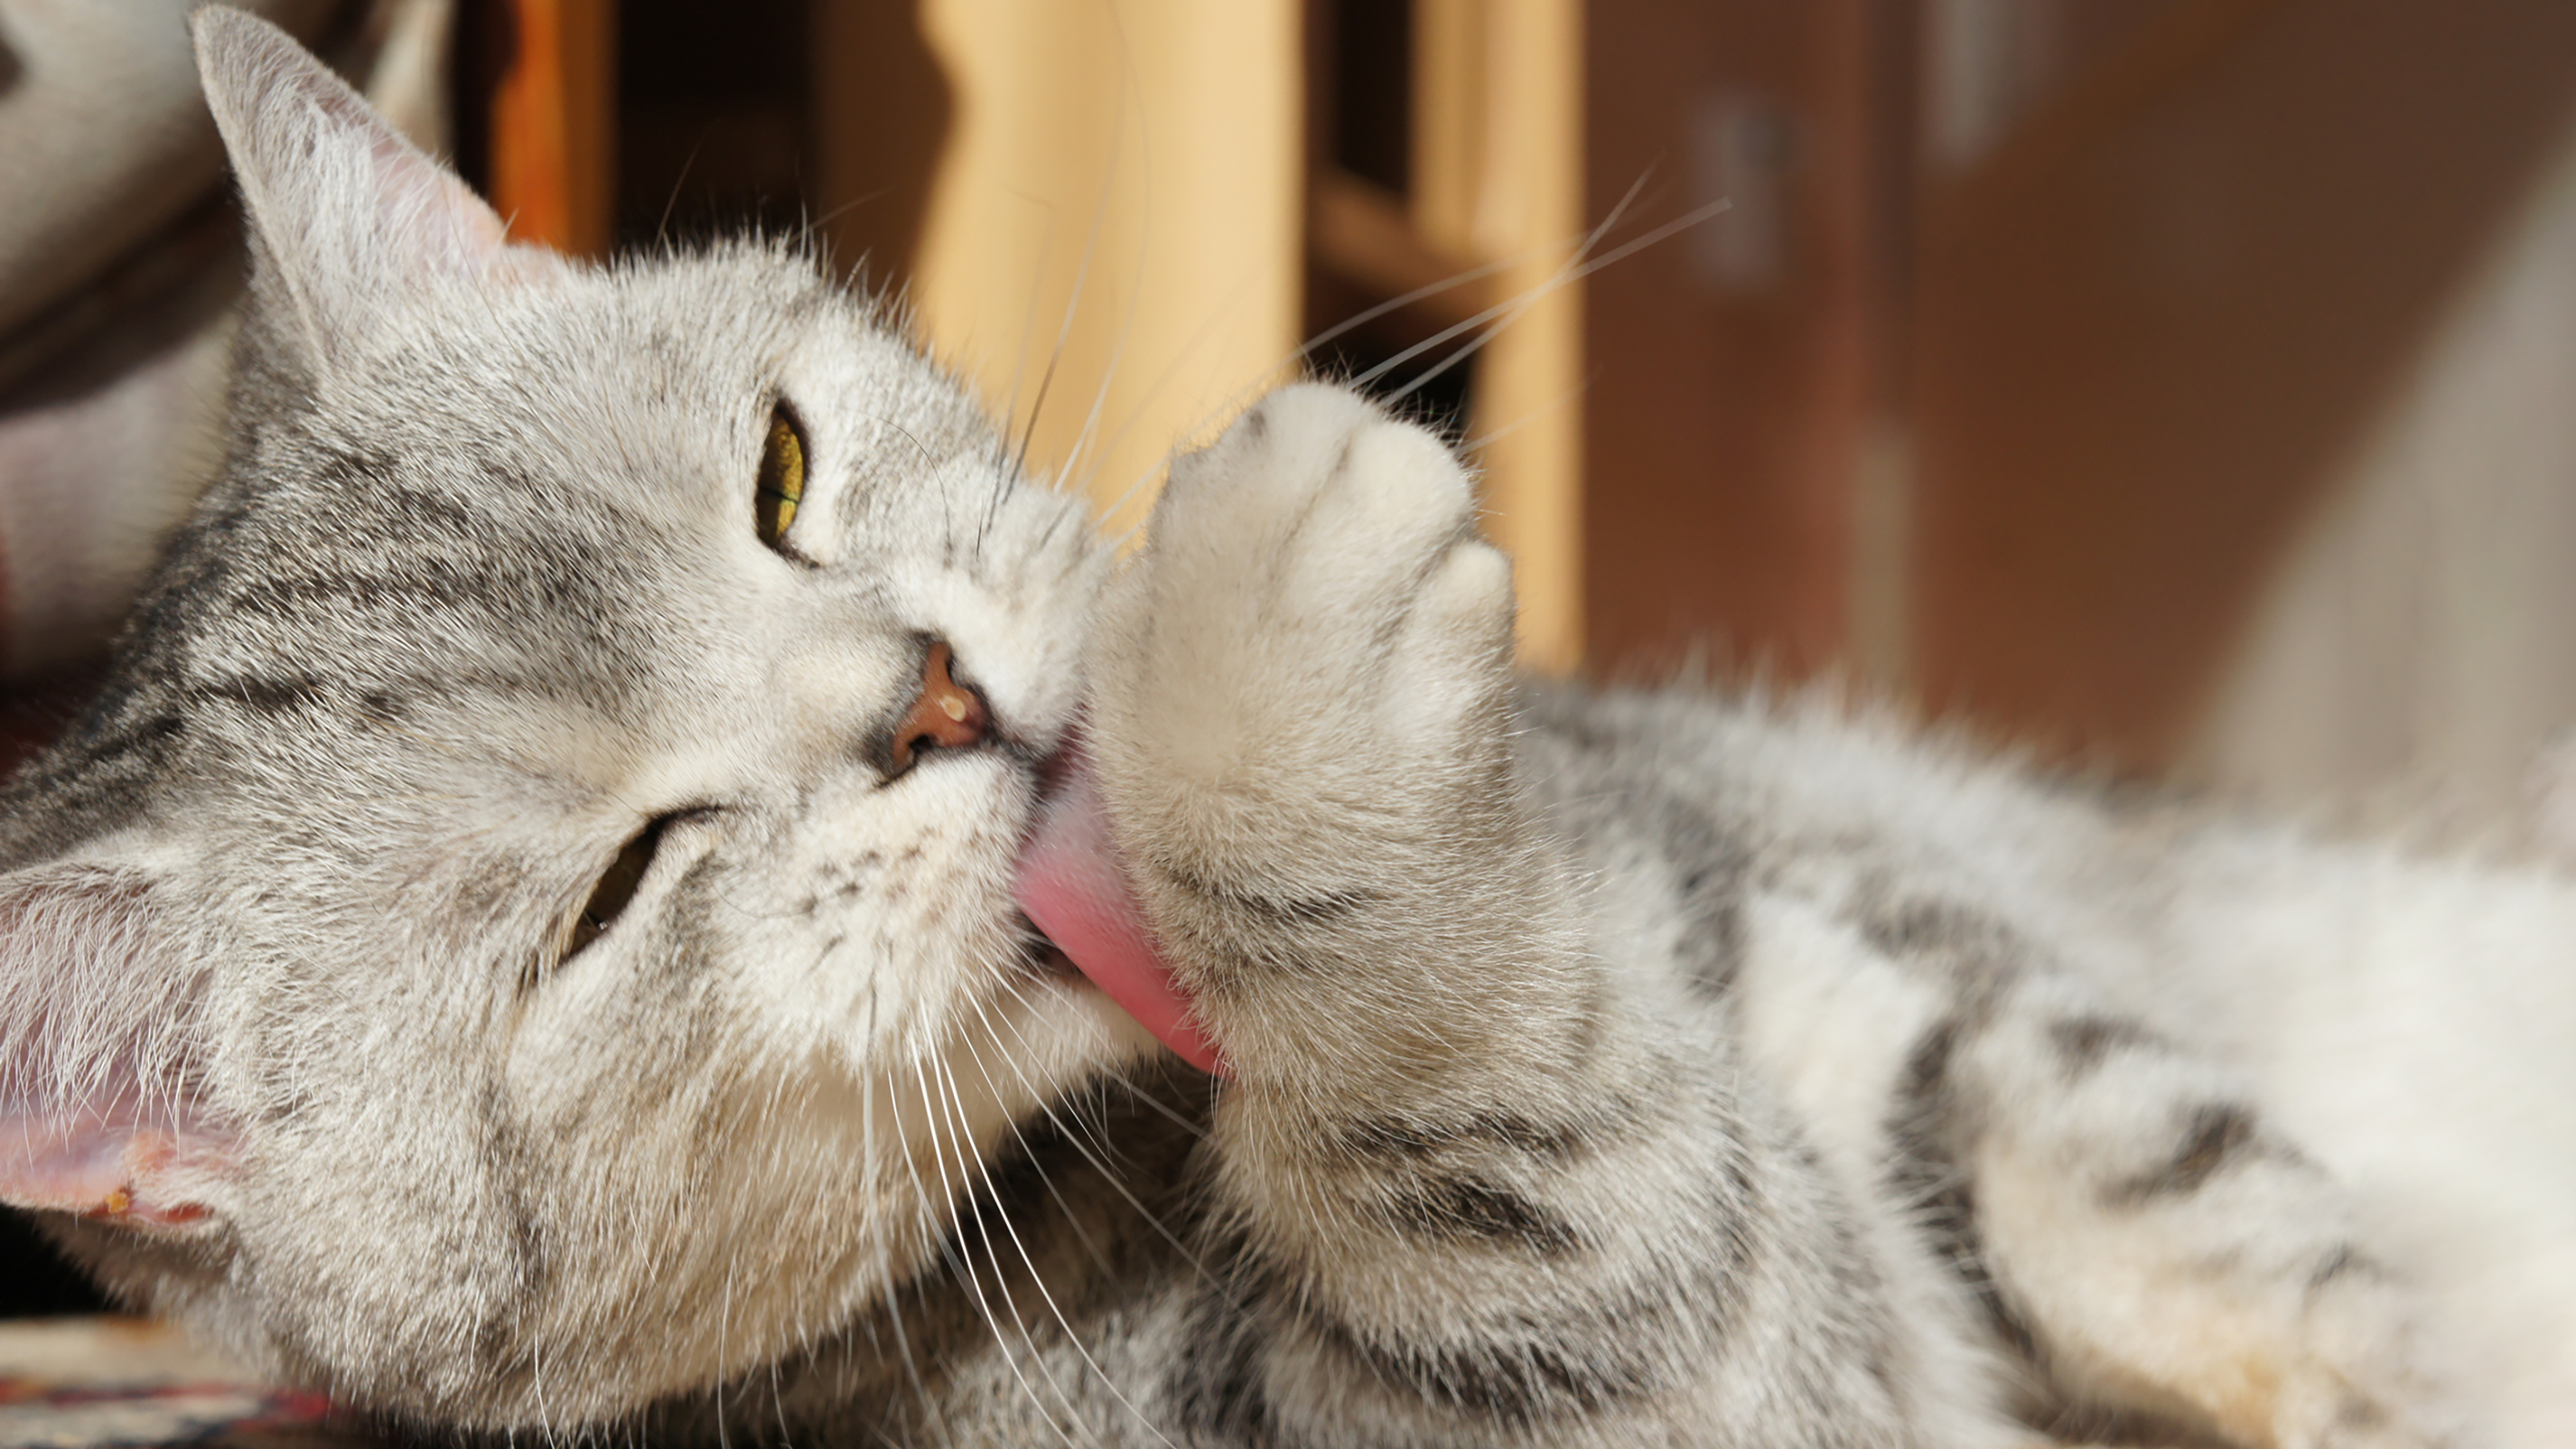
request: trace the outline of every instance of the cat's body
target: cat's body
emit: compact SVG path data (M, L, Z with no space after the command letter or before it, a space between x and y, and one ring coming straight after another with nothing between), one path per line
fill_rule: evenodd
M1507 568L1473 537L1470 485L1436 441L1333 389L1288 389L1176 464L1144 550L1115 573L1075 503L1025 481L961 392L801 259L754 247L592 271L502 246L498 222L270 31L209 11L200 53L261 247L231 462L147 594L101 705L11 788L0 832L0 1189L43 1209L111 1284L351 1400L431 1420L568 1430L648 1414L663 1432L856 1443L1993 1445L2033 1403L2147 1412L2251 1445L2545 1444L2576 1429L2576 1100L2554 1048L2575 1021L2576 885L2540 870L2436 864L2057 789L1825 708L1514 686ZM1033 940L1022 918L1061 906L1085 820L1157 954L1142 989L1186 1008L1174 1044L1222 1053L1221 1080L1185 1067Z
M2171 806L2118 809L1816 702L1782 710L1685 691L1601 696L1547 689L1519 701L1520 776L1587 878L1591 932L1686 1066L1661 1062L1656 1099L1689 1098L1694 1067L1723 1064L1741 1138L1780 1112L1788 1138L1748 1155L1760 1187L1712 1192L1752 1243L1729 1248L1696 1223L1659 1242L1702 1323L1635 1301L1537 1338L1538 1358L1325 1357L1332 1376L1413 1382L1425 1398L1523 1411L1560 1396L1591 1407L1546 1421L1541 1442L1664 1442L1675 1426L1718 1443L1999 1443L1982 1405L2085 1415L2070 1399L2198 1416L2085 1356L2084 1334L2114 1363L2214 1347L2178 1379L2214 1399L2253 1394L2281 1351L2358 1325L2296 1322L2343 1275L2403 1277L2503 1443L2552 1444L2568 1431L2576 1162L2531 1147L2570 1140L2567 1068L2553 1065L2576 999L2547 944L2576 928L2576 895L2550 873L2430 862L2382 846L2336 845ZM1258 1392L1237 1323L1338 1336L1279 1308L1278 1284L1234 1237L1206 1235L1190 1166L1210 1099L1197 1077L1147 1078L1152 1106L1109 1092L1012 1141L989 1202L955 1237L945 1288L732 1392L745 1424L895 1424L1046 1443L1048 1410L1117 1442L1156 1443L1134 1410L1172 1434L1274 1442L1406 1442L1400 1414L1315 1427ZM1368 1123L1300 1164L1301 1174L1361 1173L1390 1201L1419 1201L1424 1182L1526 1179L1522 1152L1571 1152L1597 1183L1467 1209L1377 1270L1409 1298L1498 1245L1549 1259L1551 1223L1646 1222L1671 1187L1617 1166L1616 1075L1556 1067L1462 1118ZM1649 1398L1642 1423L1620 1414L1616 1384L1689 1379L1655 1353L1691 1353L1715 1381L1737 1335L1780 1343L1795 1329L1845 1334L1846 1365L1901 1375L1904 1429L1866 1417L1867 1385L1824 1386L1792 1358L1738 1365L1763 1403ZM1823 1301L1742 1285L1740 1253L1815 1252L1849 1233L1869 1248L1809 1265ZM1978 1187L2064 1196L1997 1254L1977 1223ZM1938 1137L1986 1114L2061 1134L2020 1163ZM2014 1032L1988 1066L2028 1077L2006 1105L1932 1063ZM2345 1403L2289 1443L2414 1443ZM2271 1329L2227 1282L2247 1260L2282 1276ZM2037 1340L2054 1362L2052 1386L2010 1361ZM2428 940L2462 949L2463 970L2426 971ZM1582 1121L1574 1141L1541 1146L1532 1123ZM2210 1132L2210 1108L2242 1107L2245 1136ZM1700 1131L1658 1137L1658 1153L1707 1149ZM1821 1176L1825 1191L1806 1200L1782 1174ZM1952 1436L1924 1424L1936 1407L1957 1415ZM2360 1322L2391 1306L2365 1288ZM2305 1156L2337 1186L2300 1181Z

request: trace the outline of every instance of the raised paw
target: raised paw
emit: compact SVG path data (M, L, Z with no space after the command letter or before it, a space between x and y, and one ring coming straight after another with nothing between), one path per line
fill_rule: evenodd
M1342 389L1307 384L1282 390L1251 410L1206 450L1180 458L1152 517L1148 543L1113 588L1093 655L1094 721L1102 771L1126 833L1172 871L1216 881L1263 877L1327 895L1343 887L1330 863L1368 853L1356 836L1412 838L1429 823L1414 812L1454 807L1464 779L1502 749L1512 613L1508 564L1475 536L1472 482L1440 441Z

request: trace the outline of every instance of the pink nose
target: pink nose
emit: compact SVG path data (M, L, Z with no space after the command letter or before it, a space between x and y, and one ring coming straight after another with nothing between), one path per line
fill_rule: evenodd
M957 680L952 672L953 652L945 640L933 640L925 654L921 692L896 727L885 750L888 779L910 769L924 750L968 748L984 740L991 731L990 711L978 690Z

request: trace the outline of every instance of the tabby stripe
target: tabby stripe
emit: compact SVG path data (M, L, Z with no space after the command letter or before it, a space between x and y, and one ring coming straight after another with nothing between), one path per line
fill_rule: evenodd
M1454 1411L1521 1424L1604 1412L1615 1405L1651 1394L1658 1385L1648 1366L1622 1351L1617 1334L1638 1332L1634 1325L1622 1325L1576 1346L1569 1342L1529 1339L1460 1346L1379 1344L1336 1321L1318 1325L1325 1341L1390 1386L1405 1389Z
M191 704L222 703L237 705L259 714L274 716L304 709L318 702L328 692L325 682L316 675L303 674L281 677L235 676L189 687L184 696Z
M1882 954L1898 960L1937 958L1964 972L1982 976L2008 973L2029 951L2019 935L2001 920L1971 907L1937 899L1915 898L1877 902L1862 910L1858 924L1865 941Z
M2336 1282L2348 1277L2371 1278L2381 1276L2382 1271L2378 1264L2349 1241L2338 1244L2324 1256L2307 1280L2306 1291L2312 1297Z
M1584 1245L1574 1226L1545 1206L1507 1186L1482 1177L1463 1175L1436 1179L1398 1191L1383 1207L1391 1226L1416 1236L1451 1243L1471 1241L1517 1247L1539 1258L1564 1258Z
M2157 1044L2157 1039L2137 1022L2125 1018L2090 1014L2051 1022L2047 1033L2059 1057L2061 1069L2069 1086L2080 1083L2098 1069L2112 1052Z
M1974 1222L1974 1203L1960 1158L1949 1071L1966 1024L1956 1015L1947 1015L1923 1031L1909 1050L1886 1129L1893 1148L1887 1180L1900 1201L1916 1211L1933 1240L1936 1254L1974 1282L1984 1278L1982 1250Z
M1382 892L1359 889L1335 892L1311 898L1272 897L1221 884L1169 863L1155 862L1156 872L1173 885L1207 902L1252 916L1275 926L1312 927L1345 918L1386 899Z
M1618 1135L1629 1123L1604 1119L1580 1124L1543 1124L1516 1113L1494 1112L1448 1121L1387 1117L1363 1119L1345 1126L1338 1135L1338 1144L1346 1156L1367 1160L1397 1159L1416 1160L1462 1149L1499 1149L1553 1162L1568 1162L1586 1153L1604 1137Z
M2255 1113L2248 1107L2230 1103L2211 1103L2194 1109L2175 1153L2167 1162L2148 1172L2112 1183L2101 1195L2106 1206L2135 1209L2162 1199L2190 1195L2231 1167L2272 1150L2260 1141Z
M1890 1192L1913 1211L1931 1252L1975 1295L1994 1328L2005 1341L2026 1352L2035 1343L2028 1328L2001 1295L1988 1264L1974 1194L1962 1159L1978 1128L1952 1082L1952 1065L1962 1042L1990 1024L1995 1008L1993 991L1975 993L1965 1005L1926 1028L1909 1051L1886 1127L1892 1150L1886 1177Z
M1674 792L1663 791L1650 804L1667 864L1675 873L1676 910L1684 925L1677 952L1686 979L1707 996L1718 997L1728 993L1740 972L1745 945L1741 903L1752 856L1741 842L1722 829L1708 812Z
M132 754L156 751L184 734L187 729L187 720L175 711L155 714L129 725L120 725L92 740L84 749L84 756L93 764L104 765Z

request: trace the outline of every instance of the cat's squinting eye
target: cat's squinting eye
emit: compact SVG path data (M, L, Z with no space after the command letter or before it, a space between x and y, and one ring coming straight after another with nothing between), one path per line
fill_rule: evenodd
M559 961L568 961L603 935L632 900L649 869L671 817L657 818L623 847L597 881L590 896L572 922Z
M755 524L760 540L774 549L780 547L793 524L803 497L806 471L806 445L800 428L783 403L772 409L758 472L754 503Z

